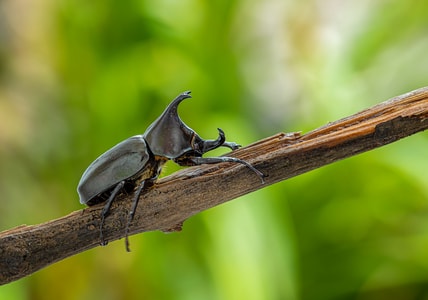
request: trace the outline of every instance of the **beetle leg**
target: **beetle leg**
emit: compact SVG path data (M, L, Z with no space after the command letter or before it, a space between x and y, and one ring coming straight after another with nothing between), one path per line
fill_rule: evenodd
M118 193L123 187L125 183L125 181L122 181L118 183L112 192L109 198L106 203L101 212L100 234L101 245L103 246L107 245L107 242L104 240L103 231L102 229L105 221L105 218L110 209L111 206L113 201Z
M224 162L228 162L239 163L244 165L254 172L261 180L262 184L264 184L264 178L268 176L264 174L249 163L243 160L237 158L231 157L226 157L222 156L224 157L195 157L187 158L186 161L187 165L194 164L192 165L211 164L215 164Z
M135 197L134 198L132 207L130 212L128 216L128 220L126 225L125 234L125 243L126 251L130 253L129 240L128 236L129 232L129 226L133 219L135 214L136 208L138 204L141 193L145 186L145 180L143 180L140 184L138 188L135 193Z
M131 210L128 216L128 220L126 225L125 234L125 241L126 251L129 252L131 251L129 245L129 240L128 236L129 232L129 227L131 223L133 220L135 213L142 191L147 187L152 185L154 181L158 178L158 175L157 175L153 177L142 181L139 185L137 190L136 190Z

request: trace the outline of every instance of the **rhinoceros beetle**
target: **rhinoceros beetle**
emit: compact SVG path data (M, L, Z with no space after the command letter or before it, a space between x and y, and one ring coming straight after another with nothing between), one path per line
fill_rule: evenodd
M225 162L230 162L243 164L256 174L264 184L265 175L247 162L238 158L222 156L218 157L201 157L204 153L222 146L234 150L240 147L237 143L226 141L224 132L218 127L219 137L214 140L204 140L197 133L182 122L178 115L177 109L179 104L186 98L191 98L189 90L177 96L167 107L158 119L153 122L147 129L144 134L131 137L118 144L97 158L84 172L77 188L81 203L91 206L102 202L106 202L101 212L100 235L101 244L106 245L103 235L102 227L113 201L120 191L126 188L135 190L134 198L125 231L125 240L126 250L130 252L128 237L129 226L133 219L141 193L153 184L159 176L163 164L168 160L172 160L182 166L192 166L204 164L215 164Z

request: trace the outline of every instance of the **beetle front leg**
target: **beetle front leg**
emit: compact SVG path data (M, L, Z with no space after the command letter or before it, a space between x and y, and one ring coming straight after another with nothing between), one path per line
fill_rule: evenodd
M183 161L187 166L192 165L211 164L215 164L224 162L228 162L239 163L244 165L254 172L261 180L262 184L264 184L264 178L268 176L264 174L249 163L243 160L237 158L231 157L226 157L222 156L224 157L195 157L187 158L185 162Z

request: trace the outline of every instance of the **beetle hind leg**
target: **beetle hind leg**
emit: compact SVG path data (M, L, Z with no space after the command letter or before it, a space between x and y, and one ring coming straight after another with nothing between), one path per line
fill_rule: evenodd
M104 238L103 233L103 228L105 221L105 219L109 211L113 201L116 197L120 190L124 187L125 181L120 181L113 190L102 210L101 213L100 232L100 242L102 246L108 245Z

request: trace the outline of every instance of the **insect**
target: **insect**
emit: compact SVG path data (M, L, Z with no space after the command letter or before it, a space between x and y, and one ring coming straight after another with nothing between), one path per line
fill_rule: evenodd
M193 130L183 123L178 114L177 107L184 99L191 98L190 91L186 91L175 98L164 111L147 129L144 134L131 137L118 144L100 156L86 169L81 178L77 188L81 203L90 206L104 202L106 202L101 212L100 233L101 246L108 244L104 239L102 230L105 219L116 196L123 190L134 190L134 195L132 207L129 213L125 233L125 239L126 251L130 251L128 238L129 228L135 213L141 193L155 183L165 162L171 160L182 166L192 166L204 164L215 164L225 162L230 162L243 164L256 174L263 184L265 175L247 162L238 158L222 156L218 157L202 157L203 154L219 147L227 147L234 150L240 147L237 143L226 141L224 132L218 127L219 137L214 140L204 140Z

